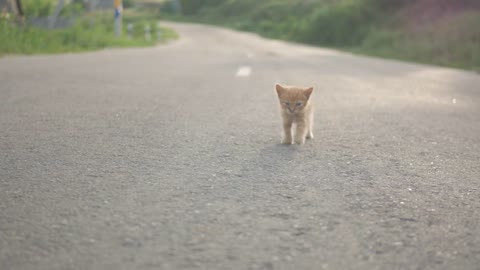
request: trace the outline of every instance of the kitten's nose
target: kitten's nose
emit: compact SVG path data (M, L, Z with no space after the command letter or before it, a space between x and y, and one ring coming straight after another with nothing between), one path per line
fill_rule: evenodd
M294 112L294 109L291 109L289 106L288 110L292 113Z

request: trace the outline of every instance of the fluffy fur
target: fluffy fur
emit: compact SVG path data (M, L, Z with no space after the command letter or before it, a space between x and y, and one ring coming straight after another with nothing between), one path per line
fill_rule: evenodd
M283 133L282 144L304 144L306 138L310 139L313 138L313 134L312 130L313 126L313 107L310 100L313 91L313 87L308 88L292 87L287 87L276 84L275 88L279 99L283 124ZM292 135L293 126L295 126L295 133Z

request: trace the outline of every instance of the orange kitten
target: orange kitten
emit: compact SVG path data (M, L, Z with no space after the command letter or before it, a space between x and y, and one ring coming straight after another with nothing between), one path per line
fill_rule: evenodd
M306 138L313 138L312 127L313 129L313 108L310 101L310 97L313 91L313 87L308 88L290 87L286 87L276 84L275 88L279 98L281 109L281 114L283 122L283 126L284 134L282 140L282 144L291 144L294 142L297 144L304 144ZM296 128L295 133L292 140L292 125L295 124Z

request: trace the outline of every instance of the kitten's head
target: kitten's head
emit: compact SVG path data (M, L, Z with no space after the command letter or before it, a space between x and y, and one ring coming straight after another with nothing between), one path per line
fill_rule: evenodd
M306 88L292 87L286 87L276 84L275 86L279 99L282 110L289 114L294 114L299 113L303 111L307 105L310 97L313 91L313 87Z

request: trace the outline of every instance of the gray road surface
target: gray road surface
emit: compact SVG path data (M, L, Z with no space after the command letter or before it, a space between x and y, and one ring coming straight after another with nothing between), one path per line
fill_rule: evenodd
M480 76L469 72L369 58L263 39L253 35L203 26L171 24L182 35L181 39L168 45L145 49L110 50L77 54L3 57L0 61L0 270L38 269L444 269L480 269ZM274 88L276 82L317 87L313 100L316 106L315 139L302 146L280 146L280 122Z

